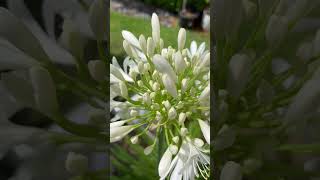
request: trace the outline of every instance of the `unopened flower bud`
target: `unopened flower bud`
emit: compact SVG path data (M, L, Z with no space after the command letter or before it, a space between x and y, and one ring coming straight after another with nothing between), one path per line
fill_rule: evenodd
M169 101L167 100L165 101L162 102L162 103L165 107L168 111L171 107L171 105Z
M131 110L130 112L130 116L135 117L139 115L138 111L136 110Z
M146 54L147 54L147 43L145 38L144 35L141 34L139 37L139 43L143 53Z
M182 136L186 136L187 132L188 134L188 129L183 127L183 128L180 129L180 135Z
M138 74L136 71L131 70L129 73L129 76L134 80L135 80Z
M139 61L138 64L138 69L139 73L142 73L140 74L144 73L144 63L141 61Z
M160 39L160 25L158 16L154 13L153 12L151 20L152 32L152 36L155 43L155 44L159 43Z
M181 89L182 93L184 93L186 91L187 87L188 79L186 79L186 78L182 80Z
M184 48L186 40L186 30L184 28L180 28L178 35L178 49L181 50Z
M140 80L137 82L138 86L143 87L144 85L142 81Z
M147 55L150 57L152 57L154 54L155 45L153 40L150 36L147 40Z
M170 146L169 144L169 149L172 154L173 155L177 154L178 151L178 147L175 145L171 144Z
M154 146L152 145L149 146L144 149L144 154L147 155L151 154L152 150L153 152Z
M194 141L195 146L199 147L199 148L203 146L204 144L203 140L199 139L200 138L195 138Z
M152 87L153 91L157 91L160 90L160 84L156 82L154 83L153 83Z
M136 135L136 136L131 137L130 140L132 144L137 144L139 139L139 136Z
M177 91L175 83L167 74L165 74L162 76L162 80L165 87L169 94L174 97L177 97L178 93L177 95Z
M149 63L145 63L147 64L144 64L144 72L148 72L151 68Z
M169 110L168 115L168 119L172 120L173 119L177 116L177 113L174 107L171 107Z
M186 114L182 112L182 113L179 114L179 119L178 120L179 124L183 124L184 123L186 118Z
M176 136L172 138L172 141L177 144L179 141L179 136Z
M150 105L151 103L150 95L148 93L144 93L143 96L143 100L145 104Z
M151 92L150 94L150 98L153 99L156 97L156 93L155 92Z

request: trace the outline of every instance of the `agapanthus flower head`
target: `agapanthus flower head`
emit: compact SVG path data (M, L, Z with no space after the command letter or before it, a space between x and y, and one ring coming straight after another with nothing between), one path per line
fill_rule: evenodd
M210 103L210 52L205 49L205 42L198 47L196 42L192 41L190 49L185 48L186 42L186 29L180 28L177 39L177 50L170 46L164 48L164 42L160 35L160 23L157 15L153 14L151 19L152 31L152 37L147 37L140 35L138 39L130 32L126 30L122 31L124 49L128 56L123 62L122 69L115 58L110 65L111 75L110 74L111 90L111 107L116 113L110 125L110 139L112 143L121 140L124 136L132 135L130 140L134 144L138 143L139 137L148 133L155 134L154 142L145 148L145 154L150 154L158 141L160 135L164 134L168 147L160 161L158 170L161 180L171 174L171 179L193 179L200 176L206 179L210 176L210 163L209 159L210 133L209 119ZM198 128L201 133L192 133L192 128ZM126 100L117 101L113 98L119 96Z

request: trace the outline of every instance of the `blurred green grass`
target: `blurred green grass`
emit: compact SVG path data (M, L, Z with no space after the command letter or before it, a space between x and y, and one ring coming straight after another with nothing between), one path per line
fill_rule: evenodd
M114 56L121 60L121 58L125 57L125 53L122 46L123 39L121 33L122 30L127 30L131 32L138 38L140 34L144 34L145 37L151 36L151 20L146 18L142 18L132 17L115 12L111 10L110 16L111 14L110 25L110 48L111 56ZM171 46L175 48L177 47L177 38L179 27L168 28L161 25L161 37L163 38L165 47ZM209 42L210 38L208 32L201 32L191 31L187 30L187 37L186 46L189 47L192 40L195 40L198 44L206 41L206 47L209 48Z

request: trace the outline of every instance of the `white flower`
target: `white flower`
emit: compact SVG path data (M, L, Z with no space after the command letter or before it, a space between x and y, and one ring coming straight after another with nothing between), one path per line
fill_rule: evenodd
M174 59L173 57L175 64L175 68L177 73L182 73L180 72L184 71L187 66L186 62L185 61L182 56L180 51L176 52L174 55Z
M207 124L209 123L207 123L202 120L198 119L199 125L203 134L204 137L207 143L210 144L210 126Z
M169 176L170 176L170 179L177 180L193 179L201 176L206 178L210 177L208 172L210 167L210 157L204 153L203 149L199 148L192 143L190 139L187 139L183 141L179 151L172 161L172 154L170 150L167 154L165 153L162 158L166 161L162 163L163 167L161 169L161 174L159 170L160 179L162 180ZM169 163L170 161L170 165L168 165ZM160 169L160 162L159 167Z

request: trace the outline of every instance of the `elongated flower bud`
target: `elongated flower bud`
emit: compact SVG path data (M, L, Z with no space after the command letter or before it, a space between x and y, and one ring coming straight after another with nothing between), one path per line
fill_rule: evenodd
M186 118L186 114L182 112L182 113L179 114L179 119L178 120L179 124L183 124L184 123Z
M210 94L210 83L201 93L199 97L199 101L202 102L210 100L209 98Z
M151 145L147 147L144 149L144 154L147 155L151 154L152 150L153 152L154 146L155 145Z
M164 74L168 74L173 81L176 82L177 82L177 77L172 67L169 63L163 56L156 54L153 58L153 60L152 60L155 66L155 67L159 72Z
M177 144L179 141L179 136L176 136L172 138L172 141Z
M181 50L184 48L186 40L186 30L184 28L180 28L178 35L178 49Z
M173 80L171 80L171 78L166 74L165 73L162 77L162 80L165 87L169 94L174 97L177 97L178 95L177 91L176 86Z
M182 93L185 92L186 88L187 89L188 78L187 80L186 78L182 80L181 91Z
M163 49L164 46L164 42L162 38L160 38L160 45L159 43L160 49Z
M162 102L162 103L165 107L168 111L171 107L171 105L169 101L167 100L165 101Z
M158 44L160 40L160 26L159 19L157 15L158 14L153 13L152 16L151 20L152 30L152 36L155 44Z
M147 42L147 55L150 57L152 57L154 53L155 48L155 44L152 38L150 37L148 37Z
M135 47L139 49L141 49L140 44L138 40L131 32L124 30L123 29L122 34L123 38L130 44Z
M133 144L137 144L139 140L139 136L134 136L130 138L131 143Z
M177 154L178 150L178 147L176 145L170 144L169 147L169 149L172 154L173 155Z
M127 55L131 57L134 57L133 54L130 44L125 40L123 42L123 47Z
M179 73L183 71L184 71L187 66L186 63L183 58L180 51L178 51L178 52L174 54L174 59L176 72Z
M139 42L141 49L144 54L147 54L147 43L145 38L144 35L141 34L139 37Z
M169 110L168 115L168 119L172 120L173 119L177 116L177 113L174 107L171 107Z
M150 105L151 103L151 99L149 94L148 93L144 93L143 96L143 100L145 104Z
M139 115L138 111L136 110L131 110L130 112L130 116L135 117Z
M121 96L125 98L128 98L128 92L126 84L122 81L119 83Z

